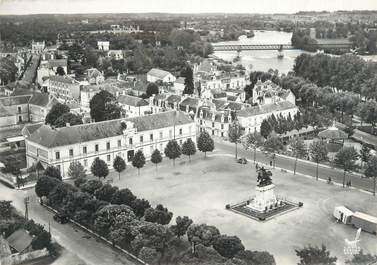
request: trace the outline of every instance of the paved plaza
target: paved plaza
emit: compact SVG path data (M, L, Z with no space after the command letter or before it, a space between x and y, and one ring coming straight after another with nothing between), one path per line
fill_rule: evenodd
M178 159L174 168L172 162L165 159L156 172L155 168L150 162L140 172L140 177L134 168L128 167L119 180L117 174L111 173L114 180L113 185L130 188L136 195L148 199L153 205L161 203L169 208L174 214L174 218L180 215L186 215L192 218L197 223L205 223L217 226L223 234L236 235L241 238L246 248L253 250L265 250L271 252L275 257L277 264L293 264L298 262L294 249L310 244L315 245L325 244L342 264L347 257L343 254L344 238L353 239L357 231L353 227L342 224L338 224L332 216L332 212L335 206L345 205L351 209L377 215L377 199L369 194L351 189L347 189L310 178L285 173L274 169L272 179L276 187L275 191L278 195L294 201L301 201L305 204L300 210L294 211L265 222L258 222L246 217L236 214L225 209L225 204L238 202L249 198L253 195L256 182L256 174L254 165L250 163L243 165L236 163L233 156L216 152L205 159L203 154L196 154L190 164L185 156ZM377 236L362 232L360 246L366 252L377 254Z

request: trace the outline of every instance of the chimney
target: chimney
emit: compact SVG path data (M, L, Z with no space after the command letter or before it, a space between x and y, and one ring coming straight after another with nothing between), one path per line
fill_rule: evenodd
M66 124L66 127L70 127L70 123L68 121Z

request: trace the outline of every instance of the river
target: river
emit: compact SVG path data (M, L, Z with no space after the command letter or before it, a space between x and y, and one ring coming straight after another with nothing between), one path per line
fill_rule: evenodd
M270 69L277 69L281 73L287 73L293 69L294 62L295 58L304 52L304 51L298 49L296 50L283 50L284 57L280 59L277 56L277 51L271 50L247 51L242 51L240 55L242 59L238 62L248 69L251 64L252 66L251 70L256 71L267 71ZM273 31L263 31L255 30L254 32L255 36L251 38L247 38L236 41L220 42L216 44L290 44L292 33ZM221 51L215 51L214 55L224 60L231 61L237 56L237 52Z

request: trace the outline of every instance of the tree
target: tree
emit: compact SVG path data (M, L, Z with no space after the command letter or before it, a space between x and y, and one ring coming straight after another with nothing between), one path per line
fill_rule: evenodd
M38 179L36 184L35 187L35 192L38 197L48 196L59 183L59 182L56 178L52 178L47 176L42 176L42 177Z
M295 138L290 142L290 146L292 151L295 158L294 171L294 175L296 174L297 162L298 158L300 157L300 158L304 157L307 153L306 145L305 144L303 140L299 138Z
M108 167L105 161L100 159L101 158L96 157L92 163L91 168L91 172L92 174L100 179L101 177L106 178L109 173Z
M232 236L222 235L217 238L216 239L213 244L214 249L222 256L228 258L232 258L239 252L245 250L245 248L242 243L240 239L236 236Z
M270 134L264 143L264 147L267 151L272 153L273 165L274 169L275 168L276 152L277 152L283 148L283 144L280 138L275 134Z
M337 258L335 257L331 257L329 252L323 244L321 248L317 247L308 246L301 249L295 249L296 255L300 258L300 262L297 264L299 265L311 265L315 264L328 265L336 265Z
M150 96L155 95L159 94L159 89L157 84L153 83L149 83L147 86L146 93L147 98L152 97Z
M193 75L193 71L190 66L186 66L186 68L183 74L184 74L183 76L185 79L184 83L185 87L183 93L184 94L190 94L190 95L194 93L194 84Z
M178 216L176 219L176 225L172 225L171 228L171 229L175 235L179 238L184 235L186 234L188 228L193 222L189 217L185 216L181 217L182 216Z
M363 144L361 149L360 152L360 156L362 163L366 163L367 163L371 155L370 152L371 150L367 145ZM363 164L362 165L363 168Z
M12 201L1 200L0 203L0 215L1 217L6 219L10 219L12 214L12 208L13 210L12 204L11 206Z
M240 251L235 257L236 259L240 259L246 263L246 265L276 265L273 255L267 252L255 251L246 250L244 251Z
M136 216L140 217L144 216L145 210L151 207L149 202L148 200L136 198L136 199L132 201L131 206Z
M193 139L189 138L182 144L182 154L189 156L189 161L191 161L191 155L194 155L196 152L196 148L195 143L191 140Z
M124 171L126 168L126 164L123 158L119 156L116 156L113 162L113 166L114 170L118 172L119 179L120 181L120 173Z
M201 132L197 140L197 144L198 150L205 153L205 158L207 152L212 152L214 149L214 142L213 140L208 133L209 132L204 131L202 132Z
M377 170L377 156L372 156L368 159L370 160L367 162L366 168L364 173L366 177L371 178L373 178L373 194L375 197L376 193L376 188Z
M86 192L92 195L94 195L95 191L100 188L101 188L103 184L102 183L100 180L92 179L93 180L89 180L80 186L80 189L84 192Z
M138 150L135 154L132 161L132 165L138 169L138 175L140 175L140 168L142 168L145 164L146 162L145 157L142 151L140 150Z
M181 148L177 142L176 140L170 140L167 144L164 151L165 154L168 158L173 160L173 164L175 167L175 159L180 157L180 156L182 153Z
M56 120L61 116L66 113L69 113L70 110L68 106L64 104L59 103L55 103L57 104L54 104L46 116L45 120L45 124L54 125L55 125Z
M131 207L133 202L136 198L136 197L130 190L126 188L127 189L121 189L116 191L112 197L111 203L120 205L122 204L127 205Z
M237 146L240 141L241 133L241 128L240 124L236 118L229 126L228 135L228 137L230 142L235 143L235 157L237 160L238 156L238 153Z
M155 149L152 154L151 157L151 161L154 165L155 163L156 169L157 172L157 165L162 162L162 157L161 152L157 149Z
M64 76L66 74L63 68L64 67L58 66L56 70L56 75Z
M109 184L105 184L99 188L94 192L95 197L99 200L108 201L106 202L111 202L114 195L118 189L117 187L114 187Z
M45 169L44 174L45 176L46 174L46 176L60 180L62 180L62 175L61 177L60 171L59 169L53 166L49 166Z
M216 239L220 236L220 232L217 228L213 226L209 226L205 224L198 225L196 224L191 224L187 231L187 235L188 239L191 244L192 248L192 253L195 253L195 249L196 245L201 244L208 247L208 246L212 246Z
M79 187L87 182L87 179L84 177L78 177L80 178L76 178L74 181L74 183L75 187L81 188Z
M68 170L68 176L74 179L83 178L87 177L86 176L86 171L82 165L79 161L73 161L75 162L71 162L69 167Z
M158 204L155 209L151 208L146 209L144 216L145 220L145 221L162 224L163 225L169 224L170 221L173 215L173 213L168 211L168 209L163 207L161 204Z
M253 149L254 153L254 157L253 159L255 165L256 161L256 153L257 147L263 143L262 135L256 132L252 133L248 133L242 140L242 143L245 149L245 150L252 149Z
M358 159L359 155L356 150L352 147L343 147L335 156L334 160L335 164L343 168L344 172L343 177L343 187L345 187L345 182L346 172L350 170L356 166L355 162Z
M318 175L319 163L328 160L328 153L325 142L320 141L315 141L311 143L309 147L309 152L312 159L313 160L317 163L316 172L316 180L318 180Z
M140 251L138 257L145 262L149 264L158 264L160 259L161 259L161 253L156 250L157 249L147 247L143 247Z
M61 115L61 116L56 119L55 124L54 122L55 127L64 127L68 124L71 126L76 125L83 124L82 118L78 115L74 114L70 112L68 112Z
M121 114L121 109L117 104L115 97L109 92L105 90L101 90L100 92L93 96L93 97L90 101L90 114L91 118L95 120L97 122L107 120L116 119L120 118Z
M267 138L270 134L272 131L271 125L269 123L266 119L264 120L263 120L261 125L260 132L262 136L266 139L267 139Z
M33 249L36 250L40 249L49 248L51 241L51 234L48 232L44 230L43 231L33 238L32 242L31 243Z

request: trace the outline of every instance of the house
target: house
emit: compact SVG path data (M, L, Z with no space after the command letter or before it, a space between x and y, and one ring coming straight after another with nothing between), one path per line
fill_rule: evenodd
M37 75L37 80L40 85L42 85L45 80L46 77L48 77L56 75L59 67L61 67L66 75L68 70L67 67L67 59L52 59L54 60L49 60L44 62L43 64L42 61L39 67L38 66Z
M107 56L115 60L119 60L124 59L124 51L122 50L109 50L107 54Z
M31 46L32 46L31 51L34 54L41 54L45 48L46 46L45 41L39 42L35 42L33 39Z
M168 72L160 69L154 68L147 73L147 81L150 82L155 82L159 81L163 83L171 83L175 82L176 79L175 76Z
M232 117L230 111L225 111L221 112L219 111L215 111L207 106L200 107L195 119L197 127L198 132L207 131L210 135L224 138L228 137L229 126L232 122Z
M23 95L21 96L12 96L0 98L0 127L5 127L14 125L22 123L29 122L29 105L28 105L31 95Z
M294 104L296 99L293 93L289 90L285 90L281 88L281 87L269 80L262 82L258 80L253 89L252 94L252 102L255 104L270 104L281 101L288 101Z
M245 128L245 132L249 132L260 131L260 127L263 121L273 114L277 117L281 115L286 118L290 115L292 118L299 111L297 106L288 101L281 101L271 104L265 104L251 107L243 109L237 112L237 117L242 127Z
M225 92L227 96L228 100L233 101L240 102L244 102L246 98L246 94L244 90L240 89L235 89L229 88L225 90Z
M150 105L148 101L144 99L138 97L127 95L122 95L117 98L118 102L122 107L127 118L128 117L134 117L141 116L154 113L158 111L155 111L156 106Z
M89 68L91 69L87 69L85 73L86 74L86 78L89 83L89 84L94 85L94 84L97 85L104 82L105 81L104 74L97 69L95 68Z
M196 98L187 96L187 97L182 100L179 104L179 109L182 111L184 111L193 115L196 115L197 112L199 107L201 104L201 102L199 98Z
M21 228L14 232L6 239L13 253L18 253L23 254L28 252L32 250L32 246L31 245L33 238L27 231Z
M49 77L48 92L53 95L58 99L63 102L68 101L75 99L79 100L80 94L80 85L78 81L68 76L62 76L57 75Z
M110 42L108 41L99 41L97 42L98 50L106 51L109 51Z
M29 102L29 121L32 122L39 122L44 121L46 116L52 107L54 105L59 102L56 98L55 96L44 93L34 93L30 99Z
M179 77L174 81L174 85L173 85L175 93L181 95L182 95L185 88L185 78L183 77Z
M120 156L124 158L127 164L131 162L136 151L141 150L148 160L156 148L162 152L169 140L176 139L180 145L189 138L196 142L196 132L195 123L188 114L177 111L168 111L149 115L137 117L112 120L58 128L52 128L47 125L43 125L28 137L25 139L27 167L30 167L39 162L44 166L56 166L61 172L63 177L66 178L69 166L73 161L79 161L88 171L95 158L99 158L103 160L111 167L116 156Z

